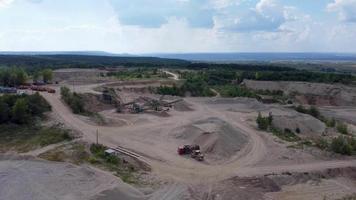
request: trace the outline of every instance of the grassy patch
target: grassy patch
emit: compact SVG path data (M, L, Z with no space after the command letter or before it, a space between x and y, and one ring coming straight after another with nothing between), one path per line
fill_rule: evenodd
M28 126L20 125L9 124L5 125L0 125L0 152L15 151L21 153L30 151L35 149L64 141L68 141L72 139L72 138L67 130L64 130L57 126L48 127L36 126Z
M122 159L118 157L113 155L109 155L105 154L106 146L93 144L89 148L86 144L76 142L68 145L63 145L59 147L46 152L40 155L41 158L52 161L63 162L69 162L77 165L82 164L90 164L101 169L113 172L117 176L121 178L125 182L131 184L137 184L139 183L137 174L138 170L132 165L126 162Z
M86 149L86 145L77 142L69 145L63 145L59 147L46 152L40 155L39 157L47 160L59 162L67 162L79 165L88 162L90 155Z
M102 145L92 144L90 147L90 151L92 154L89 160L90 163L101 168L114 172L115 175L121 178L124 182L132 184L138 183L137 178L134 173L138 170L133 166L128 163L124 162L124 160L119 158L119 157L113 155L109 155L105 154L106 147Z
M93 114L89 115L92 121L94 121L96 124L101 125L105 125L108 123L106 122L104 117L98 113L91 113Z
M283 131L274 127L271 127L271 131L273 134L274 135L283 140L290 142L296 142L301 140L301 138L294 133L288 129L287 129Z
M356 194L352 194L354 195L348 195L339 199L336 200L356 200Z

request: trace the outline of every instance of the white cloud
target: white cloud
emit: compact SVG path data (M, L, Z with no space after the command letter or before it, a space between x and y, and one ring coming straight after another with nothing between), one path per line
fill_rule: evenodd
M327 10L331 12L337 12L341 21L347 22L351 22L356 23L356 0L334 0L334 2L327 5Z
M0 8L3 7L5 7L9 5L15 1L13 0L0 0Z
M9 6L13 1L6 0L7 9L2 9L0 13L0 49L24 51L37 50L99 50L122 53L179 52L218 52L249 51L253 52L270 51L356 51L356 41L354 37L356 33L356 24L349 24L339 23L327 20L319 20L317 24L312 16L305 15L300 9L283 4L277 0L259 0L258 2L249 0L208 0L212 4L206 5L214 8L214 24L213 28L206 26L192 26L190 19L181 14L177 16L173 13L169 15L163 23L153 27L127 24L117 16L117 5L113 6L110 0L79 0L43 1L39 4L33 4L29 2L40 2L40 0L16 0L14 4ZM339 1L335 1L329 8L334 11L341 12ZM172 0L185 5L197 0ZM185 12L194 13L194 8ZM4 6L4 0L0 0L0 5Z
M231 11L214 17L215 27L232 31L250 32L257 31L278 31L281 25L289 21L296 20L296 15L294 15L295 9L292 7L285 6L281 4L276 0L260 0L254 7L244 12L237 12Z

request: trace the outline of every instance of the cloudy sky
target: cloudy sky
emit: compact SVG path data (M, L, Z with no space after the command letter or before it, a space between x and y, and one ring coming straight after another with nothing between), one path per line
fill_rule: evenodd
M356 0L0 0L0 51L65 51L96 50L121 53L218 52L356 52Z

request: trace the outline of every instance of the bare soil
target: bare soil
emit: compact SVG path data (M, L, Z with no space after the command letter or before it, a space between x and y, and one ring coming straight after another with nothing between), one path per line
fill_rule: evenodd
M184 98L183 109L173 109L169 111L169 116L163 117L146 114L133 115L115 113L112 109L100 112L110 118L125 121L124 125L119 127L111 126L100 126L88 123L72 113L60 100L59 94L53 94L41 93L52 106L55 114L68 127L81 133L86 142L95 142L97 130L99 134L99 142L110 147L115 147L119 146L139 155L141 160L150 165L152 169L150 176L158 179L161 184L158 190L148 188L140 190L115 182L107 188L103 186L100 191L92 191L90 198L99 200L114 199L119 196L123 199L143 200L158 199L205 199L209 200L230 199L285 199L289 198L310 199L322 199L323 194L329 195L329 190L341 194L334 197L349 195L355 188L354 170L345 172L341 171L336 175L324 174L324 170L341 169L356 165L355 157L346 158L342 157L335 158L327 155L313 154L303 149L288 148L291 144L277 138L271 134L258 130L255 122L258 112L265 114L272 112L280 124L288 123L300 127L305 135L320 135L324 127L314 119L279 105L265 105L253 99L245 98L226 99L217 97L213 98ZM207 157L207 162L199 162L188 157L177 155L177 147L187 143L199 143ZM309 175L304 178L298 178L304 174L317 171L322 172L317 181L323 184L316 185L317 196L310 196L306 189L314 187L314 175ZM80 86L82 91L95 93L94 88L101 85L95 84ZM123 91L121 95L129 99L139 94ZM299 196L292 190L305 192L305 196ZM280 179L279 175L288 176Z
M352 106L356 105L356 88L339 84L310 83L306 82L299 82L277 81L260 81L246 80L242 83L247 87L256 90L266 90L275 91L279 90L284 92L286 95L294 94L296 98L300 103L321 106Z

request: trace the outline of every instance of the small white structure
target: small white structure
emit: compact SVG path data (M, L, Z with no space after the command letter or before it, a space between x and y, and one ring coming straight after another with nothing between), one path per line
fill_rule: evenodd
M106 151L105 149L105 154L112 155L116 155L116 151L112 149L107 149Z

